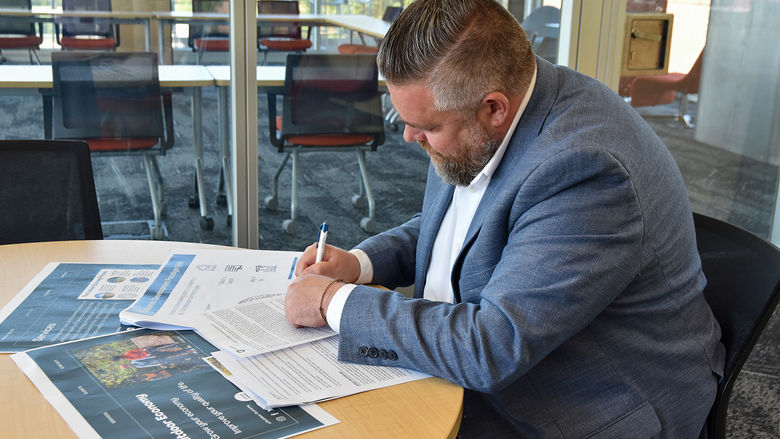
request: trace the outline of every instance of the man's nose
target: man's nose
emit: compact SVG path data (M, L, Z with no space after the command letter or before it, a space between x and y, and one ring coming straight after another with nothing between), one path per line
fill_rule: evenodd
M425 140L425 137L422 131L410 126L411 125L405 125L403 136L404 139L407 143L411 143L417 141Z

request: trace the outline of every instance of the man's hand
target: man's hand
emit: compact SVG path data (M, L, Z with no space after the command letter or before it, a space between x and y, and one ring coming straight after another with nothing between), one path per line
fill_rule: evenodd
M303 274L317 274L329 277L333 279L341 279L349 283L354 283L360 277L360 264L356 256L349 252L335 246L327 245L326 244L322 262L315 264L316 252L316 244L311 244L304 252L298 262L295 269L295 275L299 276Z
M327 315L327 309L332 297L344 283L325 276L314 274L302 274L292 281L288 288L285 300L285 312L288 320L294 327L317 327L324 326L328 322L322 317Z

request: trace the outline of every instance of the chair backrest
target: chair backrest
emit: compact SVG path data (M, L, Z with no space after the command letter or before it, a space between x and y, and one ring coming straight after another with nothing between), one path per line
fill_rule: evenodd
M66 37L87 36L97 36L109 38L117 38L114 34L114 27L109 20L100 18L92 18L88 19L67 17L57 18L62 30L62 35ZM111 11L111 0L62 0L62 7L63 11Z
M89 239L102 239L102 232L90 158L90 153L86 143L78 141L26 140L1 140L0 145L0 210L0 244L62 240Z
M378 70L375 55L309 54L287 54L285 88L283 102L282 136L286 137L300 135L331 134L374 134L374 147L384 141L384 123L380 95L378 89Z
M395 21L403 10L403 7L397 6L388 6L385 10L383 15L382 20L386 22L391 23Z
M28 22L20 20L10 19L4 20L0 19L0 34L27 35L35 35L35 26L32 21ZM31 9L31 0L0 0L0 8L24 9L29 10Z
M718 386L715 402L707 421L709 438L725 438L725 424L728 403L733 384L777 304L780 297L780 250L770 243L747 231L719 220L695 213L694 218L698 250L701 258L703 271L707 279L704 295L721 327L723 343L726 349L726 362L723 378Z
M206 25L194 23L189 25L188 45L194 49L194 40L202 38L229 38L229 27L225 25L210 24ZM192 9L193 13L229 13L229 0L192 0Z
M118 138L156 138L163 141L165 148L172 143L172 125L164 113L164 99L160 89L158 74L157 54L150 52L52 52L53 85L52 110L52 130L54 138L79 139Z
M704 50L703 48L697 59L687 74L680 82L678 85L678 91L682 93L694 94L698 93L703 61Z
M301 26L294 23L269 23L258 22L257 33L258 39L265 38L289 38L298 39L302 38ZM299 1L273 0L262 0L257 2L257 10L259 14L280 15L299 15Z

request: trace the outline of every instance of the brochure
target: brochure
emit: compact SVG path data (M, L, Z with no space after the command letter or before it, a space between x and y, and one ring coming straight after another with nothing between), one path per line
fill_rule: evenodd
M157 331L140 329L59 344L15 354L11 358L25 373L79 437L132 438L185 437L277 438L286 437L339 422L317 406L289 407L266 410L254 403L251 398L215 371L204 359L214 348L192 331Z
M125 328L119 323L118 314L141 295L156 277L159 265L97 264L75 263L50 263L37 275L7 304L0 311L0 352L16 352L52 344L104 334L114 333Z

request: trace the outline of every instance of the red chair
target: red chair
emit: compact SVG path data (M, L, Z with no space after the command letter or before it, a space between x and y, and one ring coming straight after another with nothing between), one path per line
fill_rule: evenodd
M291 217L282 223L283 231L294 234L297 218L297 194L299 153L307 151L352 152L356 154L360 171L359 193L352 197L353 206L368 203L368 215L361 219L361 228L368 232L373 231L375 206L368 179L365 152L374 150L384 142L384 127L381 104L377 83L378 75L376 56L367 55L315 54L288 54L281 117L276 116L276 95L268 93L268 112L271 143L285 154L273 177L272 195L265 199L265 206L272 209L277 207L278 183L279 177L289 158L292 157Z
M196 53L196 63L200 64L201 58L204 52L228 52L230 47L229 42L229 26L212 24L211 25L197 24L194 23L189 25L189 31L188 44ZM192 0L192 9L194 13L208 12L225 13L229 12L229 0Z
M2 52L4 50L27 50L28 52L31 64L41 64L36 52L42 42L43 34L42 23L38 22L36 31L36 23L10 19L0 19L0 63L5 61ZM0 7L6 8L31 10L31 0L0 0Z
M679 121L686 127L693 127L690 116L687 111L688 94L698 94L701 73L704 49L699 56L687 74L679 73L672 73L661 75L637 76L631 82L626 92L631 98L630 102L633 107L652 106L669 104L675 100L675 95L679 93L679 103L677 115L672 116L644 116L653 118L660 117L671 117Z
M307 28L306 38L302 37L301 25L297 23L285 22L278 22L270 23L266 21L259 21L257 30L258 42L258 50L263 53L263 65L267 60L268 51L296 52L301 53L312 47L312 43L310 40L310 27ZM275 1L263 0L257 2L258 13L272 15L299 15L299 5L298 1Z
M60 17L55 20L55 32L57 43L65 50L115 50L120 43L119 36L119 25L110 23L108 19L81 17ZM111 11L111 0L62 0L63 11L72 11L76 12L87 11Z
M51 121L54 139L74 139L86 141L93 156L103 155L139 157L143 160L152 201L154 221L140 221L149 224L150 235L154 239L163 239L167 233L163 221L164 212L163 181L156 159L156 155L163 155L174 143L171 95L161 92L158 75L158 61L156 53L138 52L68 52L52 52L53 87Z

